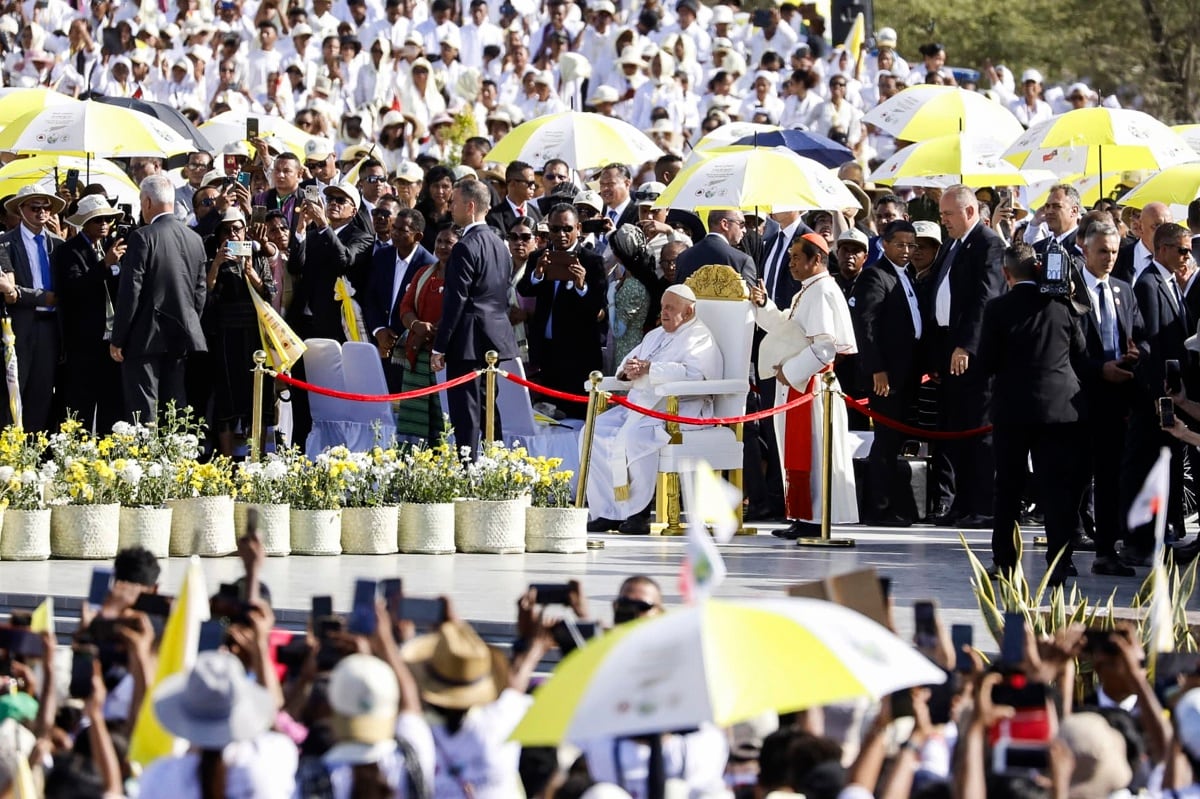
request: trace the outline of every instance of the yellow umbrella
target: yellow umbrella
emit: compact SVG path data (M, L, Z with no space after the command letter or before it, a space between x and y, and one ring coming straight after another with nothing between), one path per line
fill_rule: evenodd
M198 127L214 147L221 150L228 144L245 141L247 119L254 118L258 123L261 137L275 137L281 140L287 149L303 158L305 144L313 135L278 117L230 110L219 114Z
M1103 176L1109 172L1131 170L1158 170L1200 158L1179 135L1148 114L1128 109L1111 109L1102 107L1073 110L1032 126L1007 149L1003 157L1020 168L1047 169L1059 175L1083 174L1100 176L1099 191L1103 196L1105 184L1111 186Z
M79 170L80 187L91 183L98 183L105 187L107 196L121 202L137 206L138 188L119 165L110 160L98 158L87 159L74 156L44 154L15 160L0 168L0 196L14 194L23 186L48 180L58 184L65 180L67 171L73 169Z
M78 103L75 99L59 92L44 88L8 88L0 89L0 129L7 126L18 118L28 113L42 110L47 107Z
M952 87L921 84L906 89L881 103L862 117L864 121L902 141L917 142L955 132L979 133L1001 141L1011 141L1020 135L1022 128L1016 118L1007 108L979 93Z
M1186 163L1167 168L1145 179L1120 198L1120 204L1139 209L1152 202L1160 202L1173 206L1186 206L1193 200L1200 196L1200 163Z
M1200 154L1200 124L1183 124L1171 126L1171 130L1181 136L1185 142L1194 151Z
M655 160L663 155L663 151L645 134L625 121L590 112L567 111L535 118L519 125L504 137L489 153L488 159L502 164L518 160L540 166L550 159L559 158L579 169L599 167L610 163L639 164Z
M0 131L0 151L52 153L109 157L163 157L192 151L196 145L157 118L121 107L93 101L84 101L66 105L57 105L24 114Z
M870 180L887 185L933 187L945 188L957 184L964 184L974 188L989 186L1018 186L1041 180L1054 179L1054 175L1046 170L1018 170L1014 165L1000 157L1005 143L993 139L957 133L953 133L912 144L895 153L871 174Z
M735 142L748 136L781 131L779 126L748 122L731 122L716 128L701 138L694 146L691 153L686 161L684 166L689 166L701 160L706 152L716 149L729 147Z

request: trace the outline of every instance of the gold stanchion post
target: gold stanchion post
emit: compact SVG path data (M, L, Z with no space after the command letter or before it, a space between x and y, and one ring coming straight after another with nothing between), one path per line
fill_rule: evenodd
M589 392L589 397L584 427L582 431L582 445L579 471L577 475L577 486L575 504L575 508L583 508L586 500L586 488L589 472L594 430L595 417L599 412L603 398L599 388L604 375L599 371L592 371L589 376L590 385Z
M265 373L265 366L267 359L267 353L261 349L255 351L253 355L253 387L251 433L249 458L251 462L258 462L263 446L264 427L263 422L263 397Z
M833 425L832 421L833 383L837 378L831 369L823 375L823 394L822 398L824 418L823 423L821 493L822 508L820 537L802 537L797 540L797 546L840 547L855 547L854 539L835 539L831 537L831 508L832 498L831 491L832 473Z
M686 532L681 522L682 517L680 475L672 472L659 472L657 476L656 493L656 521L652 528L664 536L681 536ZM679 423L668 421L664 426L670 438L669 444L678 444L683 442ZM679 397L668 395L666 413L673 415L679 415Z
M485 432L484 445L489 444L495 440L495 407L498 354L495 350L490 350L484 355L487 366L485 372Z

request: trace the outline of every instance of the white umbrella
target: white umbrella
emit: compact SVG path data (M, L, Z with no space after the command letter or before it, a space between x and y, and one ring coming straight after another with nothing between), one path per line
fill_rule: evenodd
M93 100L64 105L56 105L28 113L16 119L0 132L0 151L53 153L110 157L163 157L192 151L195 144L153 116Z
M915 142L955 132L979 133L1004 141L1011 141L1021 134L1021 125L1007 108L979 93L952 87L921 84L908 88L882 102L864 115L863 121L903 141Z
M908 145L891 156L870 175L870 180L888 185L945 188L958 184L964 184L972 187L1025 185L1040 180L1054 179L1054 174L1046 170L1019 170L1012 164L1001 157L1007 142L977 135L953 133Z
M524 745L549 745L694 728L705 722L725 727L769 710L788 712L861 697L878 698L904 688L945 682L945 673L907 643L881 625L846 607L815 599L783 598L766 600L708 601L619 627L565 657L550 679L535 692L534 703L512 736Z
M750 122L731 122L718 127L702 137L695 145L685 162L685 166L689 166L701 160L705 152L718 148L726 147L743 138L754 135L781 131L782 127Z
M313 135L276 116L231 110L221 113L199 126L200 130L216 150L221 150L229 144L246 141L246 122L250 117L258 121L260 137L278 137L287 148L302 157L306 143Z
M560 158L580 170L611 164L641 164L663 156L663 151L644 133L623 120L589 112L566 111L536 118L523 123L504 136L488 155L489 160L504 164L517 160L540 166L552 158Z

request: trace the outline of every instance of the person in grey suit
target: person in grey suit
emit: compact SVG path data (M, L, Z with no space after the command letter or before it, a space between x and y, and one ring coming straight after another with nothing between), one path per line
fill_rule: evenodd
M12 323L15 339L24 429L28 431L45 431L51 424L55 377L61 353L61 330L57 313L57 301L52 280L50 256L64 241L47 229L47 222L65 206L61 199L33 184L23 188L5 204L5 211L20 216L20 224L0 237L0 285ZM3 388L6 400L0 403L0 417L6 425L12 422L7 395L7 388Z
M464 179L454 187L450 207L454 223L463 228L461 237L454 247L446 268L442 318L433 347L430 366L434 372L446 369L446 377L451 379L485 366L485 353L495 349L501 362L517 357L518 348L512 325L508 322L508 293L512 272L512 255L497 233L486 224L490 195L487 185L477 180ZM483 427L480 412L485 382L480 379L448 390L449 413L457 446L476 450Z
M703 266L717 264L729 265L742 276L748 286L757 285L758 273L754 260L746 253L736 249L746 232L746 221L743 212L735 210L714 210L707 215L709 234L679 255L677 260L675 283L682 284L692 274Z
M206 351L206 340L199 319L205 305L207 260L202 239L173 215L174 191L168 177L153 174L142 181L139 196L141 216L148 223L130 234L122 264L110 349L111 357L120 364L127 416L145 422L156 421L160 406L172 400L181 408L186 402L184 373L187 354Z

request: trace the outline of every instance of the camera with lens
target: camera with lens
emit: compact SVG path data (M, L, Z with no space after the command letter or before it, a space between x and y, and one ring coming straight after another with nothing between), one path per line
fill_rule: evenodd
M1042 255L1037 273L1039 291L1043 294L1061 297L1069 296L1072 260L1069 254L1056 238L1051 237L1048 241L1048 246Z

